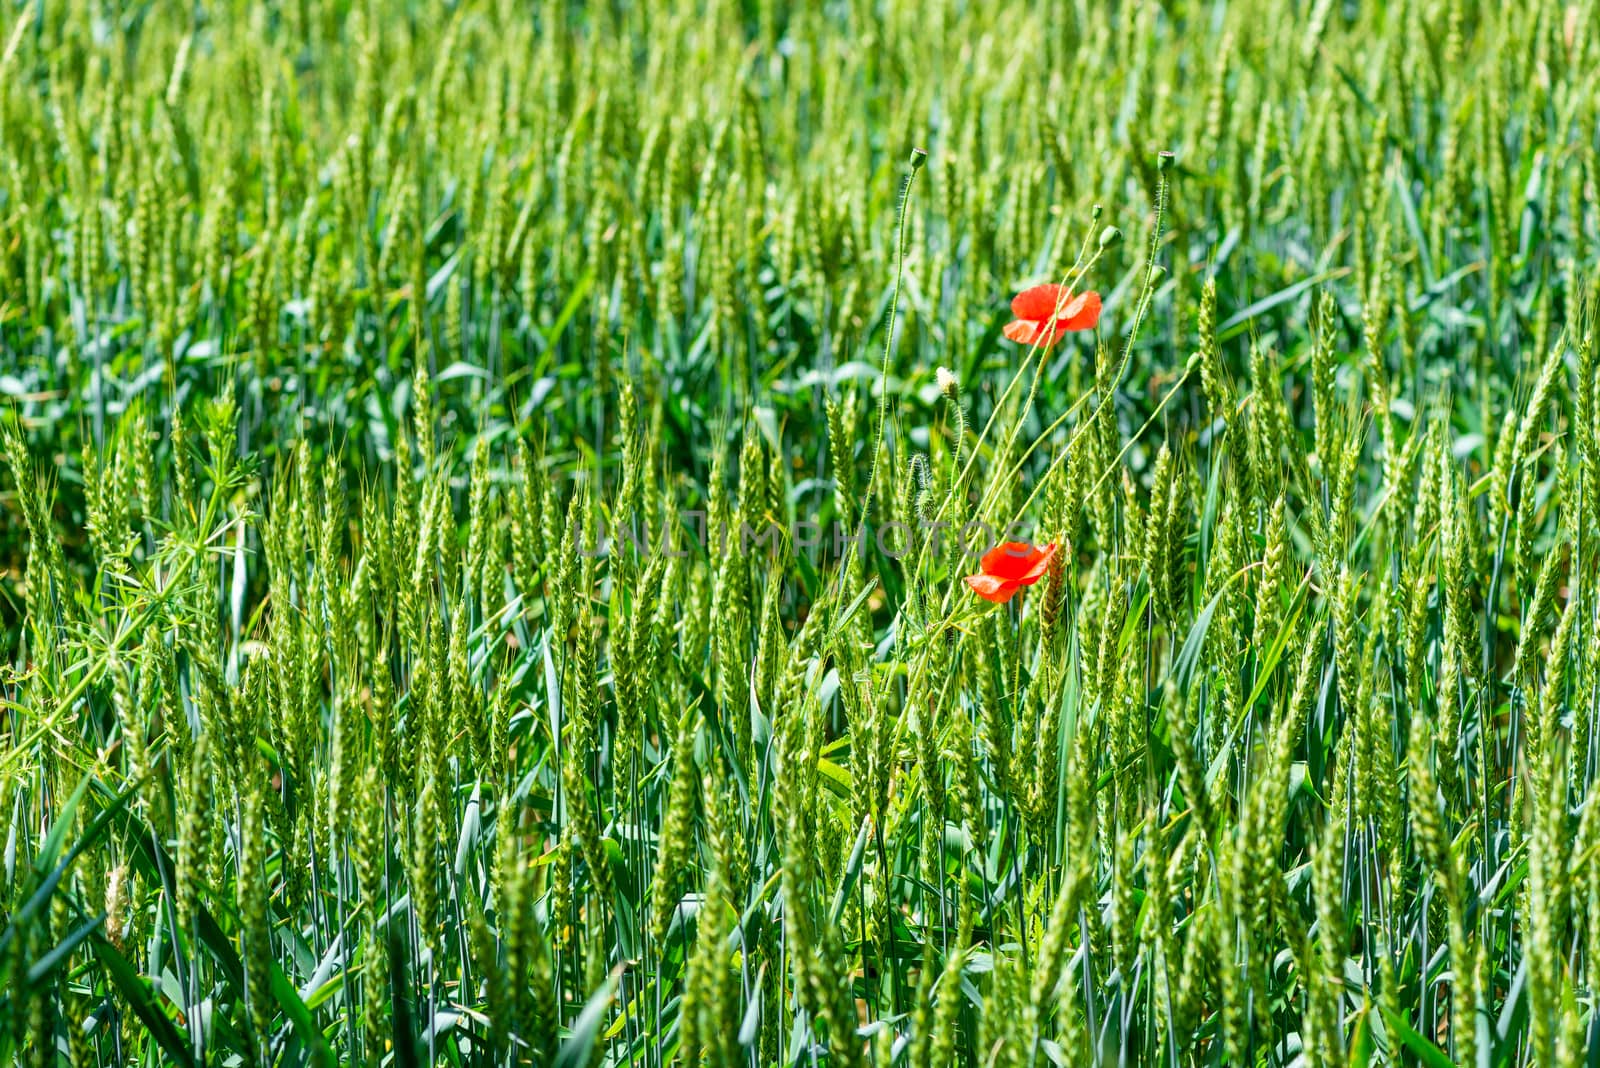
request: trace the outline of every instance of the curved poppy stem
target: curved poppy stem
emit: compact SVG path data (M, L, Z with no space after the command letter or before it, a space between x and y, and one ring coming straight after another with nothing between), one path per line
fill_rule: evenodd
M1049 437L1064 422L1078 412L1094 394L1090 392L1085 394L1052 422L1029 446L1008 472L1007 478L1019 472L1026 461ZM1021 423L1031 409L1032 400L1043 365L1042 359L1036 371L1034 383L1034 391L1030 393L1029 401L1019 414L1018 422L1013 432L1013 436L1005 451L1009 452L1010 444L1014 442L1016 432L1020 430ZM1083 273L1087 272L1100 257L1102 250L1097 250L1094 256L1083 268ZM998 484L1003 484L1004 480L999 480Z
M862 534L865 530L880 464L887 414L887 403L893 344L904 265L907 210L913 184L927 157L925 150L914 148L909 161L909 169L902 181L899 199L896 245L896 274L888 310L883 354L880 367L878 424L871 468L863 496L857 536L853 541L839 572L842 576L847 571L851 554L858 552Z
M1122 357L1114 374L1107 379L1103 387L1096 386L1100 396L1093 413L1077 427L1069 438L1068 445L1037 482L1012 523L1023 514L1058 467L1070 455L1071 447L1085 427L1090 426L1113 395L1131 360L1132 348L1154 295L1154 285L1162 270L1156 263L1169 195L1168 171L1173 157L1169 151L1160 153L1154 224L1146 264L1145 281L1135 308L1135 317L1124 346ZM1167 393L1138 433L1133 436L1097 481L1085 500L1092 496L1121 461L1133 443L1138 440L1193 370L1192 364ZM1037 447L1074 411L1093 394L1086 394L1068 412L1054 422L1034 443L1008 475L1014 475ZM997 485L1006 480L997 480Z
M1001 452L1001 456L1009 452L1033 404L1044 366L1044 354L1049 350L1037 336L1010 382L995 403L982 431L975 440L971 455L949 491L951 495L967 483L982 447L1012 392L1032 362L1036 361L1028 395L1013 423L1011 434ZM1104 252L1098 248L1086 263L1083 257L1088 253L1089 237L1087 232L1079 253L1063 278L1050 322L1055 323L1075 295L1072 288L1093 266ZM979 504L980 515L989 501L989 493ZM1081 400L1068 411L1074 411L1082 404Z
M983 427L974 440L965 462L947 490L938 510L941 516L969 483L983 446L1012 393L1033 360L1037 358L1028 396L1016 417L1011 433L998 456L1003 457L1014 446L1017 434L1032 406L1042 374L1044 346L1037 339L1028 349L1023 360L993 406ZM1103 253L1104 248L1097 248L1086 262L1083 257L1089 252L1089 234L1086 235L1079 253L1063 278L1053 318L1057 318L1073 297L1071 287L1091 269ZM976 511L980 516L993 506L994 497L1004 480L995 480L978 503ZM1083 406L1091 394L1086 394L1046 431L1046 435ZM911 574L919 573L926 560L927 548L926 543L919 552ZM951 609L951 590L947 590L940 607L941 613L947 619ZM1036 441L1024 455L1024 461L1040 443Z
M1107 466L1086 496L1091 497L1118 466L1131 447L1141 439L1144 433L1162 413L1179 388L1186 382L1192 372L1193 367L1186 367L1184 372L1168 390L1149 417L1136 433L1129 438L1112 462ZM1062 456L1053 461L1045 476L1040 479L1011 522L1016 522L1032 503L1041 489L1068 453L1063 451Z

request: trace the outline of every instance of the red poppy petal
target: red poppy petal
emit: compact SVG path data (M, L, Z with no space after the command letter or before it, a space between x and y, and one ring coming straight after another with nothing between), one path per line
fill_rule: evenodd
M1049 571L1053 559L1057 550L1057 545L1052 543L1038 553L1031 561L1027 571L1016 581L1023 585L1033 585Z
M1003 329L1003 333L1006 338L1023 345L1033 345L1036 338L1041 332L1042 323L1032 320L1012 320Z
M1018 294L1011 302L1012 313L1016 318L1026 320L1047 320L1058 317L1057 308L1064 295L1063 287L1055 284L1044 284L1027 289Z
M1045 323L1028 320L1017 320L1008 324L1004 329L1003 334L1011 340L1030 347L1039 346L1048 349L1063 333L1058 329L1053 330L1047 329Z
M1097 325L1102 311L1102 303L1100 295L1096 292L1090 291L1073 298L1064 310L1063 314L1056 322L1056 330L1061 331L1073 331L1091 329Z
M995 574L998 568L1005 566L1003 562L1009 555L1010 547L1020 543L1001 543L988 551L980 558L980 568L984 574Z
M1015 581L1026 575L1036 563L1039 551L1026 542L1007 542L991 550L982 557L981 566L983 573L1008 581Z
M964 579L979 597L994 603L1006 603L1014 596L1018 588L1015 584L1003 581L995 576L980 574L968 576Z

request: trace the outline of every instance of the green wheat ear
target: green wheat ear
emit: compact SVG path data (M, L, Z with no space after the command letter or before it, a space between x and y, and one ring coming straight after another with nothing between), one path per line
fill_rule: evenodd
M29 1066L181 1061L610 1066L1182 1064L1583 1063L1600 987L1599 705L1600 405L1596 405L1594 4L1539 2L1508 17L1477 3L1140 5L1113 18L1022 0L830 5L535 4L237 3L106 18L91 5L20 5L0 35L0 810L9 815L0 885L0 1044ZM960 546L920 527L1016 519L1060 546L1046 575L1001 608L976 601ZM1104 295L1107 331L1023 355L1002 333L1015 282L1065 261L1064 283ZM700 528L711 538L597 550L599 518ZM819 521L821 552L750 553L741 525ZM918 527L904 562L875 549L888 522Z

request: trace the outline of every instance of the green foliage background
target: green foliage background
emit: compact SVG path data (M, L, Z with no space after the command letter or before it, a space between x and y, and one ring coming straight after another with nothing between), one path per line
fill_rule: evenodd
M1600 690L1600 428L1592 308L1600 19L1593 0L1241 3L599 3L75 0L0 10L0 816L8 822L0 910L0 1055L26 1063L863 1064L1585 1064L1599 1042L1600 806L1593 803ZM1061 548L1048 579L995 609L959 581L978 566L954 541L838 552L588 551L578 531L633 520L686 533L695 510L717 525L1025 522ZM1037 354L1000 337L1017 289L1061 278L1106 297L1100 328Z

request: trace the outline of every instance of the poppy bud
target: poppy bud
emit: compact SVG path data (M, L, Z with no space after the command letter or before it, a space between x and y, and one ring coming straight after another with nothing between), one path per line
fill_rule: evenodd
M1101 231L1098 241L1098 245L1101 250L1107 249L1120 242L1122 235L1120 229L1114 226L1107 226Z
M1200 366L1203 360L1203 353L1196 351L1191 354L1186 363L1186 373L1192 373Z
M1173 152L1169 150L1163 150L1158 153L1158 170L1163 172L1169 170L1173 165L1175 161L1175 156Z
M941 366L936 369L936 381L941 393L950 400L959 402L959 382L955 374L945 367Z
M910 167L913 172L920 170L927 158L927 151L923 148L915 146L912 150L909 163Z

